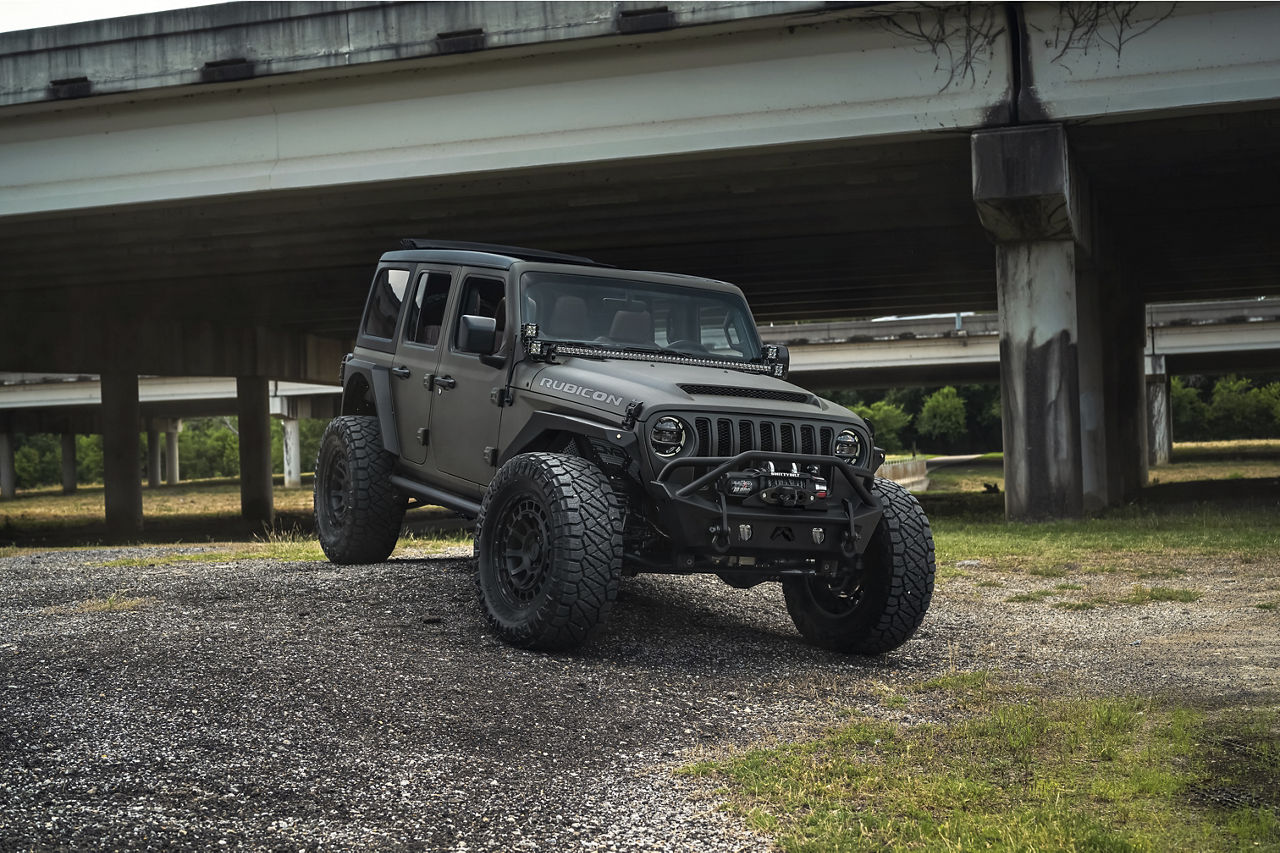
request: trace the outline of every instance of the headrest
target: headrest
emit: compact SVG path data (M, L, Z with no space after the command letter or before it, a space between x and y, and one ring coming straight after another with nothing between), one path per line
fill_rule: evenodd
M652 317L650 312L642 310L633 311L625 310L620 310L614 316L608 337L618 342L631 343L649 344L654 342Z

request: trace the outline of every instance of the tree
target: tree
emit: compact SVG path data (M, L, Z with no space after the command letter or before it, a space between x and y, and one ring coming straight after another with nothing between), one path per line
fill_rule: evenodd
M899 406L884 399L868 405L857 405L850 407L853 412L871 423L875 432L875 443L889 453L901 452L905 449L901 434L911 422L912 416L908 414Z
M964 438L966 434L965 402L953 386L945 386L932 394L925 400L917 424L918 430L922 436L934 438L950 445Z
M1174 439L1186 441L1203 440L1211 434L1209 423L1209 408L1196 388L1188 384L1180 377L1175 376L1170 379L1170 406Z

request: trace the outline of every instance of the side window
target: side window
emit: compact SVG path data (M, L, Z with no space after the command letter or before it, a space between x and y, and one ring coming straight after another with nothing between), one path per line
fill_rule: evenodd
M502 329L505 319L505 288L502 280L476 277L468 277L465 282L458 315L470 315L490 318L494 318L498 329ZM457 332L455 332L454 346L458 345Z
M445 310L452 278L449 274L441 272L425 272L420 275L413 299L410 305L405 334L406 341L428 346L435 346L439 341L444 321Z
M371 292L365 318L364 333L372 337L391 339L394 335L396 323L409 281L409 271L400 269L383 269L378 274Z

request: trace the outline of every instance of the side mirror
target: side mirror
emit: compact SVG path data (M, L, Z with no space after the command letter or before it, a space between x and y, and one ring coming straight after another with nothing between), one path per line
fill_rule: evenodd
M457 349L463 352L479 354L491 354L494 348L496 332L496 322L494 318L483 317L474 315L461 315L457 337Z

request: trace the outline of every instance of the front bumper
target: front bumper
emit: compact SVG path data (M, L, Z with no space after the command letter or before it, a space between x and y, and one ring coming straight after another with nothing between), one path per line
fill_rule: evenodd
M676 546L678 569L694 570L701 566L773 569L798 568L811 561L820 565L851 561L864 551L882 516L882 507L869 488L875 474L869 469L857 468L827 456L749 450L732 457L688 457L667 462L650 485L662 509L661 520ZM813 465L831 473L827 479L828 496L797 507L746 505L718 487L724 475L767 463L804 468ZM692 468L696 474L690 481L680 474Z

